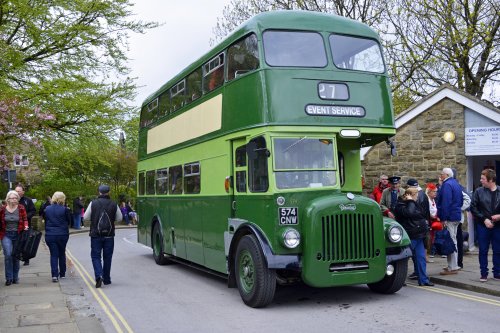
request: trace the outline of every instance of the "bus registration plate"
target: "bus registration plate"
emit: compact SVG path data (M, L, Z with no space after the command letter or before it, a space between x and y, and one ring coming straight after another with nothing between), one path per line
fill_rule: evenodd
M298 224L298 208L296 207L280 207L279 210L279 220L280 218L279 224L282 225L294 225Z

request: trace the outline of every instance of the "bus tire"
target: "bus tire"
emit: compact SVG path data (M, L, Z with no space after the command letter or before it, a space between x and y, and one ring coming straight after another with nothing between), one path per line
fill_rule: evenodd
M394 273L390 276L385 275L381 281L374 283L368 284L368 287L374 292L384 294L391 294L396 292L400 290L403 286L405 282L407 274L408 268L408 258L393 263L394 267Z
M276 272L267 268L266 262L258 241L254 235L246 235L240 241L237 247L235 258L235 269L236 281L240 295L244 303L249 306L255 308L265 307L273 300L276 288Z
M163 250L163 238L160 229L161 228L159 223L155 223L154 227L153 228L152 241L153 255L155 262L159 265L164 265L169 264L172 262L166 256L166 255Z

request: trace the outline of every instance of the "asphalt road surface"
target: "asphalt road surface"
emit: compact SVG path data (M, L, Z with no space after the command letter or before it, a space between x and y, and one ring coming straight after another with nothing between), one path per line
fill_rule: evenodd
M432 287L419 287L410 283L395 295L380 295L372 293L366 286L318 289L302 285L278 287L274 302L264 309L249 308L242 302L237 289L228 289L225 280L178 264L167 266L155 265L151 249L137 243L136 229L119 229L115 238L115 247L111 274L112 284L96 290L94 286L94 277L90 256L90 243L88 234L72 235L68 244L69 253L75 264L77 279L84 291L85 301L90 304L92 313L102 320L106 332L236 332L363 332L500 332L500 298L440 286Z

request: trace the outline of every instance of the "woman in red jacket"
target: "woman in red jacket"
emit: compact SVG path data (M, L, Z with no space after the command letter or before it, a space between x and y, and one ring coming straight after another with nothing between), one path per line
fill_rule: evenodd
M24 206L18 203L20 198L16 191L8 191L5 201L8 203L0 208L0 239L2 244L4 255L6 286L19 283L19 259L15 258L12 254L18 239L21 232L28 229L28 223L26 210Z

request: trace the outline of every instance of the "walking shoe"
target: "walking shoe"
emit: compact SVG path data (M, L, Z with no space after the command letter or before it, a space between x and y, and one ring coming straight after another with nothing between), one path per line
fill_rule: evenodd
M96 279L96 283L95 287L97 288L101 288L102 283L102 279L103 278L99 277Z
M487 282L488 279L487 276L481 276L479 280L481 282Z
M10 286L12 284L12 280L6 280L5 284L6 286Z
M417 280L418 278L418 276L415 272L413 273L407 277L409 278L407 279L413 280Z
M429 281L429 282L423 284L419 283L419 286L434 286L434 283L433 283Z
M432 254L428 256L431 258L434 258L436 256Z
M500 275L495 275L493 279L496 280L500 280Z
M458 270L444 270L439 273L441 275L451 275L458 274Z
M447 258L447 256L445 255L441 255L441 258Z
M29 264L29 260L25 260L27 261L24 261L24 266L30 265Z
M12 280L12 283L15 284L19 284L19 279L16 279Z
M52 282L56 283L57 282L59 281L57 277L52 277Z

